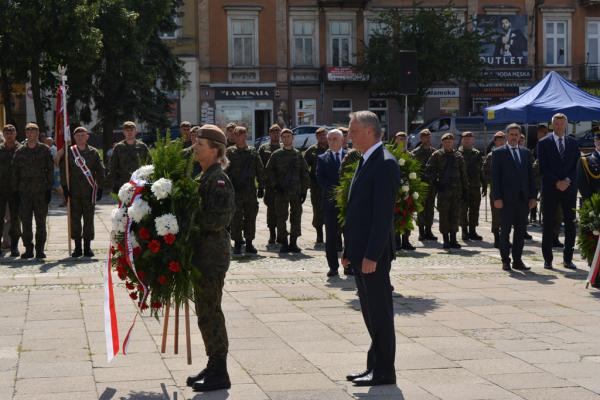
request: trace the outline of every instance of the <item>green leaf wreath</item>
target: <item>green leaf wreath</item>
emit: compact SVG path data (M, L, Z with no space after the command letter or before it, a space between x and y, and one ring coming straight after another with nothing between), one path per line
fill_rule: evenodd
M415 214L423 210L423 202L428 189L426 183L420 179L420 174L421 166L419 161L413 158L410 153L404 151L399 147L393 144L387 144L386 148L397 159L400 166L401 176L401 180L396 199L394 210L394 223L396 234L402 234L407 233L413 230L415 226L414 220ZM353 177L359 161L360 157L354 157L354 159L342 167L340 182L336 189L335 194L336 203L339 210L338 216L338 220L342 226L345 224L346 211L348 196ZM349 154L358 154L356 151Z
M578 210L580 222L580 229L577 241L578 248L579 248L583 257L591 264L600 235L600 193L595 193L588 199L584 201L580 209Z
M119 278L124 281L130 297L137 302L140 310L151 309L151 314L157 316L164 303L181 304L193 295L194 283L198 281L199 273L192 265L193 245L198 233L198 224L194 223L200 217L198 213L200 201L197 182L191 178L192 159L182 152L182 144L180 140L171 141L168 135L164 138L158 137L155 148L151 152L153 165L140 167L133 175L139 174L146 182L143 186L136 188L129 183L124 184L119 193L119 208L113 210L113 228L111 234L112 265ZM127 216L131 219L130 231L133 260L137 277L127 259L127 245L125 241L125 232L127 228ZM139 196L133 203L131 199L135 190L139 190ZM145 299L142 283L147 286L149 293Z

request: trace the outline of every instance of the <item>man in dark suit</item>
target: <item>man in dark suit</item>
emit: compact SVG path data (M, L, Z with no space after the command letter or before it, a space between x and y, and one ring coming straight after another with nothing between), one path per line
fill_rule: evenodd
M396 383L394 362L395 358L395 345L394 316L390 278L391 261L394 257L394 207L397 193L400 183L400 171L398 163L394 156L383 147L378 117L370 111L359 111L351 114L349 134L354 146L362 155L352 181L347 204L344 229L345 247L342 263L345 266L350 264L354 270L363 317L372 341L367 356L367 370L361 373L351 374L345 378L359 386L370 386Z
M335 198L335 187L339 185L341 162L347 153L343 146L344 139L343 134L339 129L333 129L327 133L327 138L329 149L323 154L318 156L316 166L316 176L317 182L321 189L321 198L325 228L325 244L326 256L329 268L327 275L329 277L337 276L339 267L338 256L338 240L339 236L338 211Z
M572 261L575 241L575 213L577 193L576 176L577 165L580 155L578 145L575 139L566 135L566 129L568 125L567 117L563 114L559 113L553 116L552 121L554 132L549 134L538 142L537 151L540 174L542 178L541 185L543 205L543 228L542 249L545 269L552 269L553 256L552 251L552 246L555 235L554 230L556 215L556 211L559 206L562 210L565 227L565 238L563 254L563 266L568 269L577 269Z
M504 271L511 271L509 238L510 230L514 227L512 250L513 262L512 268L516 270L530 270L522 261L522 254L529 210L537 205L537 196L530 152L527 148L519 147L519 142L521 131L519 124L511 124L507 126L508 144L496 149L492 152L492 188L495 208L500 209L501 215L500 238L499 247Z

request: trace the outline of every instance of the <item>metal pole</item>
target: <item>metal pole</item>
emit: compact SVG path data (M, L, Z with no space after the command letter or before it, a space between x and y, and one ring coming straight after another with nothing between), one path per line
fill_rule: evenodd
M70 182L69 161L68 161L71 142L70 137L69 128L67 120L67 111L66 84L67 80L66 71L66 67L59 67L59 73L61 80L61 88L62 102L61 100L63 127L62 125L64 141L64 157L65 167L66 183L67 189L70 194ZM72 233L71 222L71 208L70 197L67 195L67 213L68 253L71 254L71 237Z
M408 122L408 95L405 95L404 114L404 129L407 134L409 133Z

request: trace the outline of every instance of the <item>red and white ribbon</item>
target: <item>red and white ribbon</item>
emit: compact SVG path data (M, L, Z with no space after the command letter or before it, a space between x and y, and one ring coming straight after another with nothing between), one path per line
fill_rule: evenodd
M108 259L106 264L106 268L103 279L105 296L104 297L104 313L107 361L111 362L114 357L119 353L119 338L115 302L112 277L112 246L109 246Z
M600 272L600 238L599 238L591 266L591 268L587 278L587 282L586 286L590 284L593 284L598 278L598 276Z

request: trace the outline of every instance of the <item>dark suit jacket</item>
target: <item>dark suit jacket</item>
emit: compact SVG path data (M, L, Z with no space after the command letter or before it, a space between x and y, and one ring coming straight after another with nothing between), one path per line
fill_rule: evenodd
M340 164L336 163L334 154L331 150L327 150L326 152L318 156L316 167L316 178L318 183L322 190L322 201L324 207L334 208L336 204L335 199L335 187L339 185L340 177ZM344 158L348 151L343 149L342 148L340 162Z
M563 180L568 177L572 182L567 191L577 191L576 179L577 177L576 169L580 153L578 145L575 139L565 134L565 146L564 159L561 159L556 143L552 135L549 134L538 142L536 151L537 153L540 173L542 177L542 193L552 195L556 190L556 182Z
M525 148L519 147L520 163L513 159L512 152L507 144L494 150L492 154L492 195L493 199L501 199L505 203L521 201L526 201L537 198L535 179L532 169L531 155L529 150Z
M393 259L394 223L394 207L396 195L400 184L400 170L397 161L393 155L382 146L373 152L356 175L347 204L344 234L346 248L343 255L356 265L361 265L363 257L373 261L378 261L385 256Z

